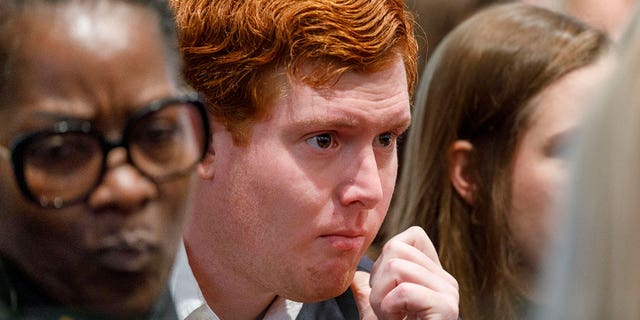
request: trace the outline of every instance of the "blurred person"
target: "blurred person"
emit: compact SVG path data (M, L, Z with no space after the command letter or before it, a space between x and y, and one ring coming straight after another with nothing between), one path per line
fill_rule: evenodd
M422 226L435 244L443 267L456 278L460 286L460 314L465 319L518 319L523 317L528 304L538 302L531 289L538 271L540 258L551 230L549 218L556 194L564 187L567 174L564 145L579 124L583 112L582 101L609 68L607 56L609 41L605 34L569 17L539 7L518 3L495 6L481 11L463 23L446 37L430 61L418 90L412 125L407 141L401 177L385 229L387 235L412 225Z
M0 161L0 319L176 319L175 309L166 285L185 222L189 191L195 167L204 154L210 136L205 109L196 96L179 91L179 70L174 21L167 4L162 1L99 0L95 1L3 0L0 7Z
M574 16L591 25L607 32L613 39L618 40L637 6L637 0L610 0L605 2L596 0L522 0L525 2L543 6Z
M575 169L569 188L567 200L560 206L568 212L560 221L560 230L555 248L549 256L547 268L540 294L546 296L549 301L530 319L640 319L640 309L637 302L640 292L640 282L637 277L640 269L640 256L636 253L640 242L636 226L640 225L638 189L640 156L638 141L640 133L640 21L635 14L627 32L623 34L618 65L609 84L599 93L600 97L594 100L590 114L571 154Z
M185 64L184 73L189 84L204 95L212 124L213 143L198 170L200 179L196 187L193 217L184 236L185 253L177 262L172 285L181 319L356 319L374 317L372 311L393 320L415 315L422 319L456 319L458 303L457 282L439 266L437 255L423 230L410 228L389 243L382 259L376 262L370 288L366 273L353 280L362 257L385 217L396 180L397 161L396 141L410 124L410 96L416 77L416 44L413 34L413 23L401 0L320 1L316 0L219 0L213 1L175 0L175 6ZM421 297L417 304L405 305L404 294ZM359 268L369 270L364 262Z
M629 21L633 12L637 6L637 0L625 0L609 1L605 2L592 0L561 0L561 9L577 17L582 20L606 31L615 39L619 38Z

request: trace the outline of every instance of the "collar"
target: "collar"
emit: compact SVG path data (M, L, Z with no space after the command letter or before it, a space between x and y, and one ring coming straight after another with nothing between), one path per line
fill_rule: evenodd
M264 317L263 320L294 320L298 315L304 303L288 300L278 296L275 301L271 304Z
M176 304L176 309L179 319L184 320L219 320L219 318L208 306L204 297L189 265L184 244L183 242L179 247L169 285L173 299ZM279 297L277 297L271 304L264 315L263 320L292 320L296 318L302 307L303 303L289 300Z
M169 287L176 306L176 311L179 319L186 319L193 314L199 314L198 318L204 319L219 320L219 319L208 306L189 265L183 241L179 246L169 283Z

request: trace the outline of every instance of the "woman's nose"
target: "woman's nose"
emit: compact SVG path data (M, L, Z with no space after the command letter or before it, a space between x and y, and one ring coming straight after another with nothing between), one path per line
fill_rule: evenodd
M158 195L157 185L143 174L135 167L128 162L125 148L119 147L110 151L107 156L105 173L102 180L96 189L89 197L89 205L94 208L108 208L126 211L130 211L139 208Z

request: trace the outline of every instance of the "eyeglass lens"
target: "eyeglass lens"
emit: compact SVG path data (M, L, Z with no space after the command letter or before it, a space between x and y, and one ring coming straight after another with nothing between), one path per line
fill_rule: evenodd
M66 133L50 134L31 141L23 148L24 179L32 194L36 196L43 202L62 202L82 197L86 191L91 189L95 184L96 176L100 175L103 164L101 143L94 136L84 133L68 132Z
M129 137L129 154L132 162L148 176L158 181L164 180L174 176L183 174L193 166L199 159L203 152L202 148L205 140L203 124L197 108L182 104L175 104L151 113L135 122L130 128Z
M101 180L106 166L106 143L94 132L72 132L50 133L24 142L22 153L24 180L27 187L40 204L46 207L59 207L86 197ZM197 107L190 103L178 103L168 105L147 114L129 124L124 135L124 146L128 148L130 162L143 174L156 182L161 182L186 173L200 160L207 137L201 113Z

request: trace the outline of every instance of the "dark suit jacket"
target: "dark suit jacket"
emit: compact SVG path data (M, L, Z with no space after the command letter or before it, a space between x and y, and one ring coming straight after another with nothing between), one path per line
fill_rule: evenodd
M335 298L315 303L304 304L296 320L319 320L323 319L330 320L359 320L359 315L354 297L350 289L349 289L341 295ZM373 265L373 261L367 257L363 257L360 261L357 270L370 272Z

